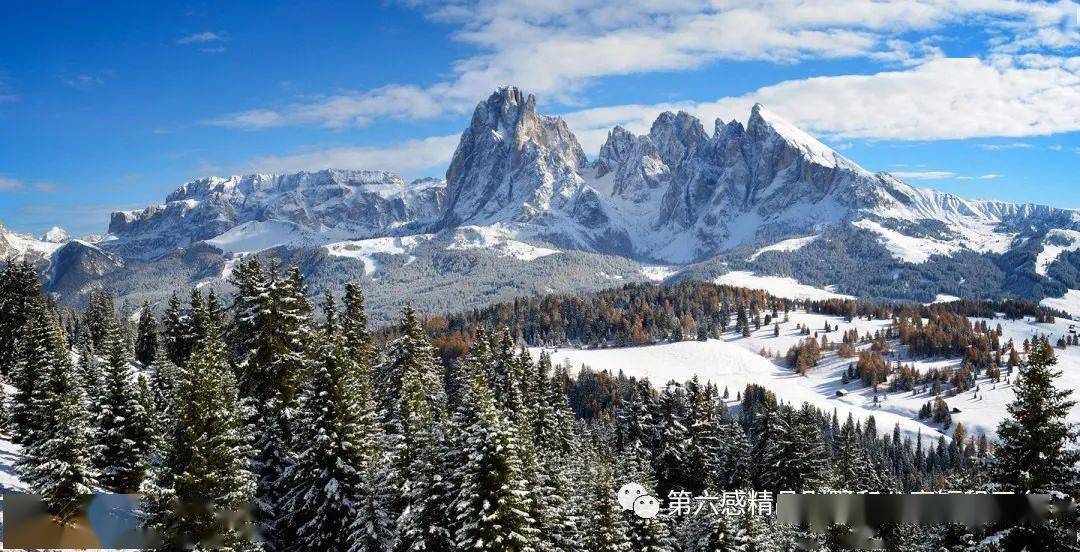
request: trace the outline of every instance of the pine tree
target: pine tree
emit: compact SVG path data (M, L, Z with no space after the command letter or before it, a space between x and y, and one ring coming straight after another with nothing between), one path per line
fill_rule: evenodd
M8 259L3 270L0 274L0 375L10 377L19 361L23 334L29 327L41 301L41 289L36 272L26 259L18 263L13 259Z
M718 485L719 490L733 490L743 488L751 483L751 445L748 437L740 425L732 419L718 421L719 439L722 444L718 452L720 457L716 464L719 466Z
M340 323L342 335L351 354L358 363L369 366L373 361L373 346L368 328L368 318L365 310L363 293L357 281L346 284Z
M149 302L144 302L140 312L137 329L137 337L135 343L135 358L145 367L149 366L154 362L158 347L157 323Z
M834 488L852 491L862 491L877 490L874 484L874 476L872 472L870 462L861 445L859 433L855 427L852 415L850 413L838 436L838 452L834 462Z
M162 339L166 356L173 363L178 366L184 365L188 354L188 343L186 339L188 332L187 327L189 320L183 313L179 297L173 292L163 318L163 332Z
M340 336L327 335L301 391L297 430L298 450L295 463L284 472L285 493L282 520L297 541L318 550L346 552L352 548L350 528L358 516L358 507L364 491L364 478L371 475L373 465L379 456L378 445L371 440L378 423L370 395L361 396L361 382L357 382L358 368Z
M48 397L48 388L42 384L53 369L53 322L40 298L38 302L28 307L33 310L28 315L27 324L18 343L19 350L16 364L12 370L11 381L16 389L12 399L9 423L13 443L29 445L45 426L38 403Z
M114 492L124 493L137 491L145 472L145 455L148 447L149 415L141 405L120 328L114 323L106 323L105 351L107 356L103 377L102 391L95 421L95 440L94 455L95 465L101 473L100 482L106 488Z
M457 479L461 483L454 509L457 529L453 539L458 549L519 551L531 550L537 539L533 520L529 514L531 506L520 454L520 446L513 423L500 411L485 379L479 374L473 374L467 397L461 406L468 411L461 417L464 423L462 444L466 447L465 462Z
M86 410L92 418L96 416L101 400L103 381L103 374L92 345L89 339L85 339L80 351L76 371L78 380L84 392Z
M588 492L589 500L586 506L585 539L587 549L593 552L629 552L633 549L628 536L629 527L620 506L614 497L616 492L610 466L603 461L598 461L592 473L592 481L584 490Z
M292 267L284 278L279 277L277 265L271 262L264 276L257 261L253 260L246 265L238 282L240 297L234 301L233 324L228 333L234 341L234 360L239 382L239 394L244 403L246 433L253 436L255 453L251 467L258 477L256 499L253 506L253 514L269 549L274 550L286 545L295 536L280 532L286 528L274 526L283 513L282 506L284 490L281 486L283 473L292 465L291 453L293 424L292 419L299 379L304 372L307 352L313 329L311 304L306 300L306 288L298 268ZM214 318L208 310L207 318Z
M163 354L158 354L150 368L150 377L149 386L155 408L156 417L162 420L170 416L173 402L173 394L180 376L180 369Z
M167 547L181 547L184 542L203 542L212 537L220 537L226 550L253 550L258 548L237 528L232 526L223 514L240 511L251 502L255 488L254 476L248 469L249 451L239 425L239 405L233 373L229 365L226 350L216 331L210 331L210 337L193 352L188 366L181 369L171 405L174 414L162 440L161 463L155 467L152 484L147 485L147 523L158 530Z
M93 346L97 349L102 349L108 336L109 328L116 315L116 310L113 297L108 292L99 289L91 292L88 308L84 315L84 323Z
M657 416L658 429L657 444L654 457L654 468L658 481L658 491L664 497L670 490L685 487L685 461L687 440L687 430L684 424L684 417L686 410L686 397L681 385L671 381L660 394L659 409Z
M447 526L446 512L450 504L445 478L447 471L443 424L445 416L445 400L443 382L434 349L428 341L415 310L405 307L400 325L401 336L390 344L379 370L380 389L383 393L382 418L386 427L393 465L391 476L393 483L402 488L402 495L393 511L399 512L394 549L400 551L438 551L450 549L452 537Z
M706 488L716 488L718 450L720 446L716 420L717 415L715 389L710 386L703 386L695 375L686 385L689 410L686 417L687 439L685 458L685 478L686 488L696 494L701 492Z
M34 493L42 496L51 513L64 519L72 512L71 507L79 497L94 492L95 482L91 465L87 424L82 403L82 390L76 379L65 337L57 321L44 314L48 331L48 346L45 351L45 372L39 374L40 380L34 389L32 409L40 425L30 439L26 440L25 456L16 466Z
M750 508L745 508L732 523L734 530L732 536L732 545L730 550L740 552L781 552L779 548L774 541L774 537L771 532L762 515Z
M1069 399L1072 390L1056 388L1053 381L1062 373L1052 367L1058 362L1048 341L1040 340L1033 347L1028 357L1028 366L1023 369L1014 389L1017 398L1006 407L1009 415L998 427L999 444L996 450L997 466L996 479L1005 490L1013 492L1036 493L1058 491L1074 494L1080 487L1078 464L1080 460L1080 451L1075 450L1076 432L1065 420L1075 401Z

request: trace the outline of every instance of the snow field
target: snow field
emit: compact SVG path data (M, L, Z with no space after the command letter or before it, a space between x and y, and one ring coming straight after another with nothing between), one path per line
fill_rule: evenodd
M797 405L807 402L826 411L836 410L842 421L849 413L863 421L873 414L880 432L887 433L898 423L904 433L913 436L921 431L925 438L951 437L957 423L962 423L969 435L985 434L993 436L997 426L1006 414L1005 406L1014 399L1011 383L992 383L984 376L977 380L979 399L971 389L954 397L944 397L949 406L961 410L952 416L955 425L945 430L938 425L918 420L917 414L922 405L934 397L929 393L887 393L887 385L880 386L876 405L873 390L858 381L842 384L841 375L855 359L840 358L835 352L825 353L821 363L806 376L799 376L774 356L778 353L783 356L791 346L806 338L795 327L799 324L810 326L812 332L822 332L826 321L838 329L827 334L831 343L839 344L845 331L855 328L863 335L887 328L892 322L860 319L849 323L842 318L801 312L790 312L790 322L781 322L781 335L774 338L772 325L764 325L747 339L728 331L720 340L690 341L626 348L592 349L563 348L551 350L553 362L569 362L576 370L584 364L596 370L622 371L629 376L649 378L654 386L663 386L668 380L685 381L696 375L730 391L731 403L747 384L758 384L774 392L780 400ZM1003 326L1003 344L1011 338L1018 344L1037 335L1049 335L1052 342L1069 329L1070 320L1060 320L1052 324L1037 324L1033 320L1011 321L999 318L987 321L992 329L999 323ZM1063 351L1057 348L1060 387L1080 390L1080 349L1071 347ZM914 364L922 373L931 368L958 367L959 358L910 359L905 350L894 343L895 353L886 360ZM1080 422L1080 409L1074 409L1068 418L1072 422ZM535 348L530 351L536 356L541 349ZM836 396L842 388L847 395ZM770 358L759 355L763 349Z

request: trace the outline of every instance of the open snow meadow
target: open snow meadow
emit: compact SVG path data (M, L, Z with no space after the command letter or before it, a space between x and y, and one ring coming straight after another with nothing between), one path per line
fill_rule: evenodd
M584 365L598 371L622 372L629 376L648 379L659 387L672 380L681 382L697 376L729 391L728 405L735 406L737 395L749 384L758 384L775 393L780 400L797 406L805 402L827 411L836 410L842 421L849 413L859 420L874 416L880 433L891 432L898 422L904 433L935 439L940 435L950 438L955 426L943 430L941 425L918 419L919 409L934 397L931 393L887 393L884 384L877 393L857 379L843 385L842 374L855 359L840 358L835 351L827 352L819 365L803 377L788 367L782 358L789 348L805 338L796 327L809 326L812 332L823 333L826 321L834 330L828 333L830 342L838 343L843 333L854 328L861 335L887 329L892 321L857 319L848 324L843 318L792 310L789 322L780 322L780 335L776 338L772 325L764 325L745 338L729 330L721 339L677 342L635 347L594 349L548 348L553 362L568 363L574 372ZM962 423L969 434L994 436L998 424L1006 416L1006 407L1014 398L1012 382L992 383L984 374L977 379L978 393L968 391L945 399L949 406L960 411L952 415L953 423ZM1019 344L1038 335L1047 335L1052 341L1070 331L1072 324L1080 331L1080 323L1060 318L1053 323L1037 323L1030 319L1012 321L1000 317L987 321L992 328L1001 323L1004 343L1011 339ZM1080 348L1055 349L1062 375L1056 383L1061 389L1080 389ZM886 360L914 365L921 371L960 365L958 358L912 358L904 346L893 341L894 352ZM1070 411L1069 422L1080 422L1080 408ZM529 351L535 357L543 349L533 348ZM860 344L860 350L870 345Z

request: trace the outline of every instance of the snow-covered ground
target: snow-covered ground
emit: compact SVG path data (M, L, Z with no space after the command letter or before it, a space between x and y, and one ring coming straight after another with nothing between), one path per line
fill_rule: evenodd
M431 235L416 235L414 236L373 238L362 240L354 240L331 243L326 246L328 253L332 256L350 257L361 260L364 264L365 273L371 276L379 269L379 263L373 255L381 253L395 255L404 255L409 253L420 243L429 239Z
M857 227L874 232L880 236L879 241L896 259L910 263L919 264L927 262L932 255L951 255L960 249L959 244L932 239L908 236L897 231L883 226L875 221L865 219L852 223Z
M282 220L269 220L247 222L234 227L219 235L205 242L227 253L240 254L260 251L284 245L289 245L305 243L313 240L308 231L296 223Z
M792 372L782 360L775 359L776 354L784 355L791 346L804 338L796 328L797 324L807 325L813 330L822 330L826 321L838 330L828 333L831 342L838 343L844 331L856 328L861 335L888 327L892 322L859 320L848 323L841 318L801 312L791 312L789 322L781 324L781 335L774 338L772 326L764 326L746 339L729 331L722 339L703 342L689 341L640 347L581 350L564 348L551 351L553 362L569 361L575 369L584 364L596 370L622 371L630 376L647 377L657 386L671 380L683 381L697 375L729 389L732 398L749 383L759 384L775 392L781 400L796 404L807 402L829 411L836 409L841 418L850 413L859 418L875 416L879 430L887 433L897 422L906 433L921 433L935 439L942 429L939 425L924 423L916 418L919 408L933 397L928 393L886 393L883 385L875 405L873 391L857 382L841 385L841 374L854 359L841 358L829 352L820 364L805 377ZM953 415L954 422L963 424L969 433L992 435L1005 415L1005 406L1015 398L1011 384L994 384L984 377L978 380L979 390L977 401L972 390L946 399L947 404L962 411ZM1019 343L1036 335L1049 335L1052 342L1069 330L1070 320L1059 320L1053 324L1037 324L1033 320L1013 321L997 319L988 321L991 327L1002 324L1005 342L1011 338ZM1080 390L1080 348L1071 347L1065 350L1056 350L1062 375L1057 384L1064 388ZM959 366L959 360L950 358L911 359L902 346L889 360L912 364L924 371L933 367ZM1070 413L1069 421L1080 422L1080 407ZM836 396L842 388L847 395ZM943 432L949 437L953 427ZM770 358L759 355L763 349Z
M961 300L957 296L945 294L937 294L934 299L930 304L942 303L946 303Z
M658 282L662 282L679 271L678 267L666 266L642 266L641 271L644 276L651 281Z
M837 293L829 287L824 289L802 284L790 277L760 276L748 271L732 271L718 277L714 280L716 284L767 290L771 294L777 297L793 299L820 300L833 298L850 299L854 297Z
M455 229L452 243L446 247L451 250L488 249L496 250L502 255L516 258L520 260L527 261L558 253L558 250L534 245L514 239L515 234L504 225L483 226L466 226Z
M1080 319L1080 290L1068 290L1064 296L1056 298L1045 298L1039 303L1043 306L1063 311L1069 313L1073 319Z
M788 252L798 250L817 239L821 235L816 235L787 239L774 244L763 247L759 249L750 256L747 261L751 262L755 260L762 254L769 251Z
M1066 229L1053 229L1048 232L1043 244L1043 249L1038 255L1035 264L1035 273L1045 276L1050 265L1055 262L1062 253L1074 251L1080 249L1080 232Z

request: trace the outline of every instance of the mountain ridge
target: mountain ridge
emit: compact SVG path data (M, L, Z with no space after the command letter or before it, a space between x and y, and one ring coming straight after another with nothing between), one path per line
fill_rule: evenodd
M528 249L597 255L587 262L603 265L610 256L635 263L693 267L683 272L713 276L734 266L782 273L774 275L829 279L841 289L889 289L842 273L806 273L809 251L824 251L831 239L844 241L844 253L835 247L826 253L873 260L887 273L923 272L971 253L999 272L987 289L970 290L970 295L1008 295L1036 300L1064 295L1080 285L1072 241L1080 229L1080 211L1035 204L966 199L927 188L914 188L887 172L871 173L757 103L746 122L716 120L710 135L701 121L687 112L662 112L643 136L615 126L591 162L563 119L538 113L535 97L505 86L478 104L448 166L445 178L408 181L387 170L327 170L201 178L182 184L159 205L111 214L108 237L67 247L73 241L57 228L48 242L0 230L0 254L32 255L43 268L49 290L78 298L94 287L132 287L116 279L143 278L168 266L183 267L177 281L141 284L139 295L160 296L164 288L224 281L230 260L253 252L305 260L309 274L320 274L320 263L354 262L371 279L403 278L403 286L416 284L412 258L450 282L455 276L455 263L429 267L424 263L448 254L499 257ZM615 274L596 269L597 285L645 279L648 270L631 271ZM964 279L944 275L938 288L963 292ZM530 271L516 265L511 286L532 289L514 277ZM537 262L534 255L513 256L511 264Z

